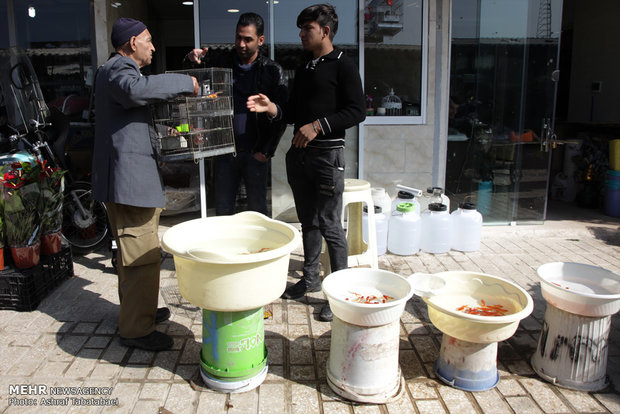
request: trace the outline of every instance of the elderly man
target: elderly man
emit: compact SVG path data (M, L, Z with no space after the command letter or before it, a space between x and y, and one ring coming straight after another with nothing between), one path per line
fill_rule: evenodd
M114 23L111 38L115 51L98 71L95 88L96 123L92 181L94 198L105 203L113 233L119 247L117 253L120 308L119 319L120 341L122 345L153 351L165 350L172 346L173 340L167 335L155 330L155 324L167 320L171 314L167 308L157 309L159 291L160 253L158 230L160 211L165 205L165 194L160 170L158 146L154 135L149 104L183 95L198 95L199 85L195 78L180 74L141 75L140 69L150 64L155 50L150 33L144 23L130 18L120 18Z

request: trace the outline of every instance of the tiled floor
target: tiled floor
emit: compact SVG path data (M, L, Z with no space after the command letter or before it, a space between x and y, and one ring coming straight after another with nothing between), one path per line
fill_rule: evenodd
M101 252L75 258L75 275L55 290L32 312L0 311L0 411L6 413L38 412L233 413L563 413L620 412L620 317L614 315L607 346L609 387L599 392L582 392L559 387L541 379L531 368L530 359L536 348L547 305L541 295L535 268L550 261L572 261L597 265L620 272L620 220L603 219L585 221L548 220L543 226L484 227L481 251L469 253L452 252L438 255L422 253L407 258L388 254L380 257L380 267L406 276L416 272L432 273L450 270L465 270L492 274L510 279L528 291L535 301L534 312L521 323L515 335L498 345L499 384L490 390L481 392L463 392L436 379L433 366L439 355L442 334L429 321L425 302L414 296L408 303L400 321L399 357L404 387L386 405L358 404L339 398L326 383L326 367L329 357L331 324L318 321L317 316L325 300L322 292L313 293L299 301L279 300L273 305L273 316L265 321L265 340L269 354L269 370L265 381L253 391L235 394L218 393L206 389L198 373L202 328L201 312L178 294L172 258L166 256L162 266L162 304L168 304L173 318L158 327L174 337L174 349L154 354L120 347L116 325L118 306L115 275L110 264L109 253ZM294 282L299 277L302 261L301 250L296 250L291 257L289 281ZM52 395L52 386L55 391L69 393ZM17 385L37 386L23 388Z

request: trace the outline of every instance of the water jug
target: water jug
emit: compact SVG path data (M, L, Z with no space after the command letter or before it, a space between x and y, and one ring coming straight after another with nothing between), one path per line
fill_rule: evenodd
M444 193L443 188L439 187L428 187L427 189L420 198L419 204L421 209L420 214L421 214L427 209L429 204L434 203L440 203L445 205L449 213L450 209L450 201L448 197Z
M452 219L452 249L465 252L476 251L480 249L480 243L483 219L481 214L476 209L475 204L469 202L459 203L459 208L451 213Z
M430 253L444 253L450 251L452 240L452 216L448 213L446 205L439 203L431 203L421 216L421 250Z
M420 248L421 231L420 224L420 216L414 210L415 208L413 203L399 203L396 210L389 218L388 233L388 240L387 247L390 252L397 255L412 255L417 253Z
M380 206L387 219L391 211L391 203L392 201L389 195L384 188L378 187L372 187L371 190L371 195L373 202L375 206Z
M379 256L385 254L387 250L388 222L388 218L384 215L380 206L375 205L374 207L375 215L374 213L377 247L377 255ZM362 227L363 241L368 243L368 206L363 206Z
M414 207L414 212L419 215L421 212L420 208L420 204L416 197L415 197L413 193L404 190L400 190L397 194L397 198L392 201L391 206L391 213L395 212L397 209L397 205L404 202L407 203L413 203Z

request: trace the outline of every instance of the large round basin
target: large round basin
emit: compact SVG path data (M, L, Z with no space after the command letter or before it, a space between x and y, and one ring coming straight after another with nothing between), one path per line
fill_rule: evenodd
M502 341L513 335L519 324L520 320L528 316L533 311L533 302L531 296L522 288L511 282L496 276L473 272L451 271L433 274L445 281L445 285L429 296L422 298L427 303L429 318L437 329L448 335L463 341L482 344ZM465 313L459 310L462 306L478 307L484 304L489 305L501 305L507 312L502 316L485 316ZM409 277L411 283L415 286L416 273Z
M278 299L285 290L288 271L290 254L300 243L300 232L289 224L274 220L256 212L243 212L230 216L218 216L191 220L174 226L165 232L162 241L162 248L173 255L180 293L189 302L204 309L225 312L241 311L259 308Z
M555 262L542 265L536 270L541 280L541 292L546 301L555 307L574 314L592 317L599 317L616 314L620 308L620 275L609 270L603 268L585 264L566 262Z

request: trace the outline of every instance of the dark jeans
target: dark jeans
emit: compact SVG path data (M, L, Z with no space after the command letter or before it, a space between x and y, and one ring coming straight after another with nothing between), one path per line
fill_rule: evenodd
M331 270L335 271L348 268L348 251L345 233L341 223L342 205L342 196L344 189L344 149L315 149L311 148L299 149L292 146L286 155L287 177L293 193L297 214L301 224L304 255L303 275L308 283L314 284L319 282L319 263L322 244L322 236L326 242L330 258Z
M215 162L215 187L216 215L230 215L235 213L236 200L239 187L241 180L243 179L247 195L248 210L255 211L268 215L267 203L266 201L267 183L270 161L263 163L255 159L251 153L243 152L235 156L228 154L216 157Z

